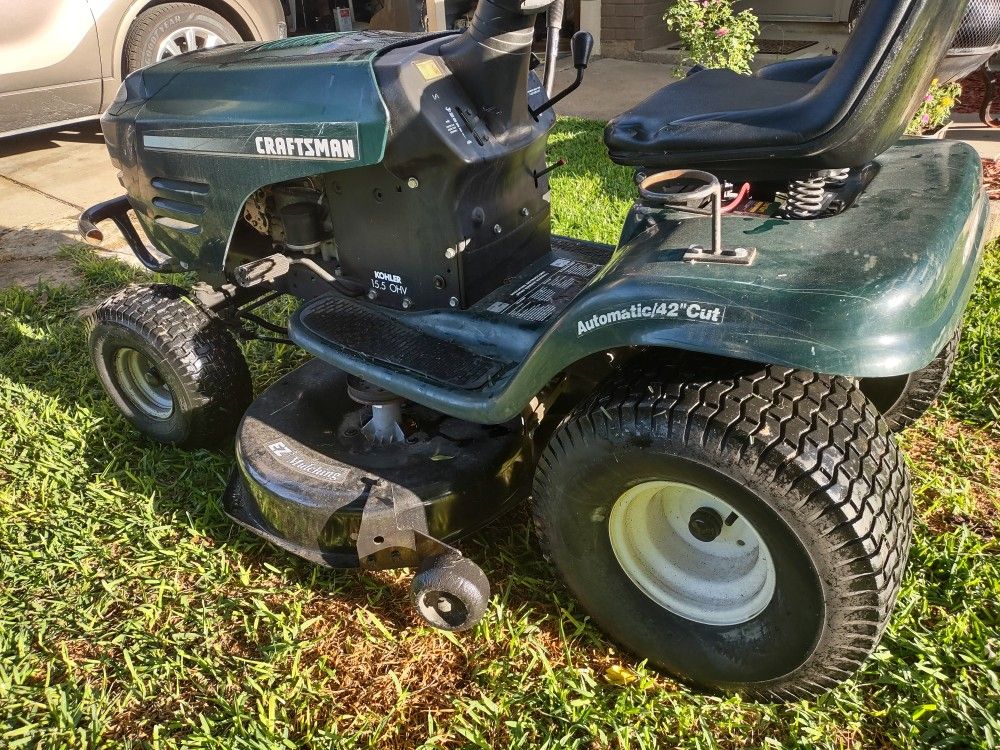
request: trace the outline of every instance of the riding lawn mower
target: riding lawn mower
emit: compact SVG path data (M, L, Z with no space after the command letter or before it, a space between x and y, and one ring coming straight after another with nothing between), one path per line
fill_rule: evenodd
M102 220L115 221L147 269L197 276L189 290L166 284L130 286L104 302L92 316L91 351L101 382L123 415L152 440L184 446L216 446L235 438L236 465L222 501L231 519L277 546L320 565L371 570L413 567L412 602L427 624L466 631L488 614L488 575L456 545L529 496L542 550L593 621L638 658L696 685L779 701L817 695L852 675L875 646L889 619L906 564L913 512L907 468L892 434L922 415L945 386L980 260L987 210L978 155L966 143L901 137L959 26L967 3L941 0L869 0L839 55L771 64L751 76L697 68L607 124L605 139L612 162L635 168L636 196L615 247L552 234L546 139L556 120L552 106L581 84L593 41L580 31L571 44L577 81L553 97L541 81L531 49L536 20L551 0L480 0L472 22L460 33L351 32L227 46L182 55L131 74L103 119L104 135L127 195L93 207L81 216L81 232L96 243ZM254 397L238 337L292 342L314 357ZM279 296L297 299L297 308L279 325L259 311Z

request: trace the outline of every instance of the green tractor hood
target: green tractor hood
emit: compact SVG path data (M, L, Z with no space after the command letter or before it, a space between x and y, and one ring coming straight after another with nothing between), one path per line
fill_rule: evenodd
M146 233L156 246L179 260L184 268L200 270L206 279L221 282L225 256L234 227L247 198L259 188L279 182L378 163L383 158L389 127L388 115L373 72L372 62L382 52L427 36L377 31L309 36L260 44L236 44L179 56L130 75L101 122L111 156Z

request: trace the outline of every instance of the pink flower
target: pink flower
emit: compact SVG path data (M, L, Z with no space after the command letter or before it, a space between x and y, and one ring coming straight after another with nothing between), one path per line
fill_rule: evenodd
M926 125L930 122L930 118L929 114L923 114L921 118L921 124Z
M926 102L931 102L933 98L934 97L930 94L926 94L924 98L925 103Z
M715 30L715 35L720 38L726 36L730 33L728 27L720 27Z

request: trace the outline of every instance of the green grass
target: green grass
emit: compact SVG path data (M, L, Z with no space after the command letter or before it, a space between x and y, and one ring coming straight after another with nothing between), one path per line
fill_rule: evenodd
M372 575L320 569L270 547L226 520L218 502L231 461L228 454L177 451L138 438L103 395L88 360L79 311L138 274L77 247L64 256L82 275L79 286L0 291L0 747L315 748L402 747L636 748L641 747L991 747L1000 742L1000 546L997 541L1000 452L997 353L1000 349L1000 247L992 245L971 308L955 380L941 406L902 439L912 460L918 517L915 545L899 603L883 643L858 677L813 703L771 706L697 694L621 655L586 619L541 559L524 512L516 512L464 546L490 574L495 592L488 615L473 633L454 636L423 628L405 604L408 582L403 572ZM629 172L607 164L593 124L563 120L553 138L553 154L571 161L553 180L556 231L612 242L632 194ZM260 388L302 358L290 348L252 345L246 350ZM616 665L635 680L624 686L605 676Z

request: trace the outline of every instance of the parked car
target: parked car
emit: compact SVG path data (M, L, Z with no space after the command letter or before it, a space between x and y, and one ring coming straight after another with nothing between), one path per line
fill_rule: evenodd
M131 71L188 51L239 41L270 40L286 36L287 26L280 0L196 0L192 2L158 2L154 0L0 0L0 136L95 118L113 101L122 79Z

